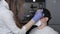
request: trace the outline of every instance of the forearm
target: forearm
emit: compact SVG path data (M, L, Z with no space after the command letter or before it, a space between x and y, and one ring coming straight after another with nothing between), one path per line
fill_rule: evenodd
M36 24L35 23L33 19L29 21L25 26L27 31L32 27L32 25Z

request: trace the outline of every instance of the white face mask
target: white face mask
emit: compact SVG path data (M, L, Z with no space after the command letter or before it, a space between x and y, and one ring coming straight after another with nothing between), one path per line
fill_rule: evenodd
M40 20L34 25L39 26L40 26L42 22Z

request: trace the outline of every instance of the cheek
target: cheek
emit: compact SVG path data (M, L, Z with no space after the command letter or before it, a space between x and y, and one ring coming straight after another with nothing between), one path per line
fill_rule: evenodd
M43 23L46 22L46 19L41 19L41 20Z

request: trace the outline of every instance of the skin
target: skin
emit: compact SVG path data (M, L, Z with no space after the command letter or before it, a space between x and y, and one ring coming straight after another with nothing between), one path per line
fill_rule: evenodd
M35 24L35 21L33 19L31 20L25 25L27 31L28 30Z
M43 17L41 20L42 24L41 22L41 26L38 26L38 29L42 29L46 26L47 26L48 17Z

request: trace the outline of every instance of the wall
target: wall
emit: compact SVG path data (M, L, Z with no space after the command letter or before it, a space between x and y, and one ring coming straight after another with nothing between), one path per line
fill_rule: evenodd
M52 18L50 22L49 21L49 26L53 27L54 29L60 33L60 0L46 0L46 8L49 9L52 15Z

